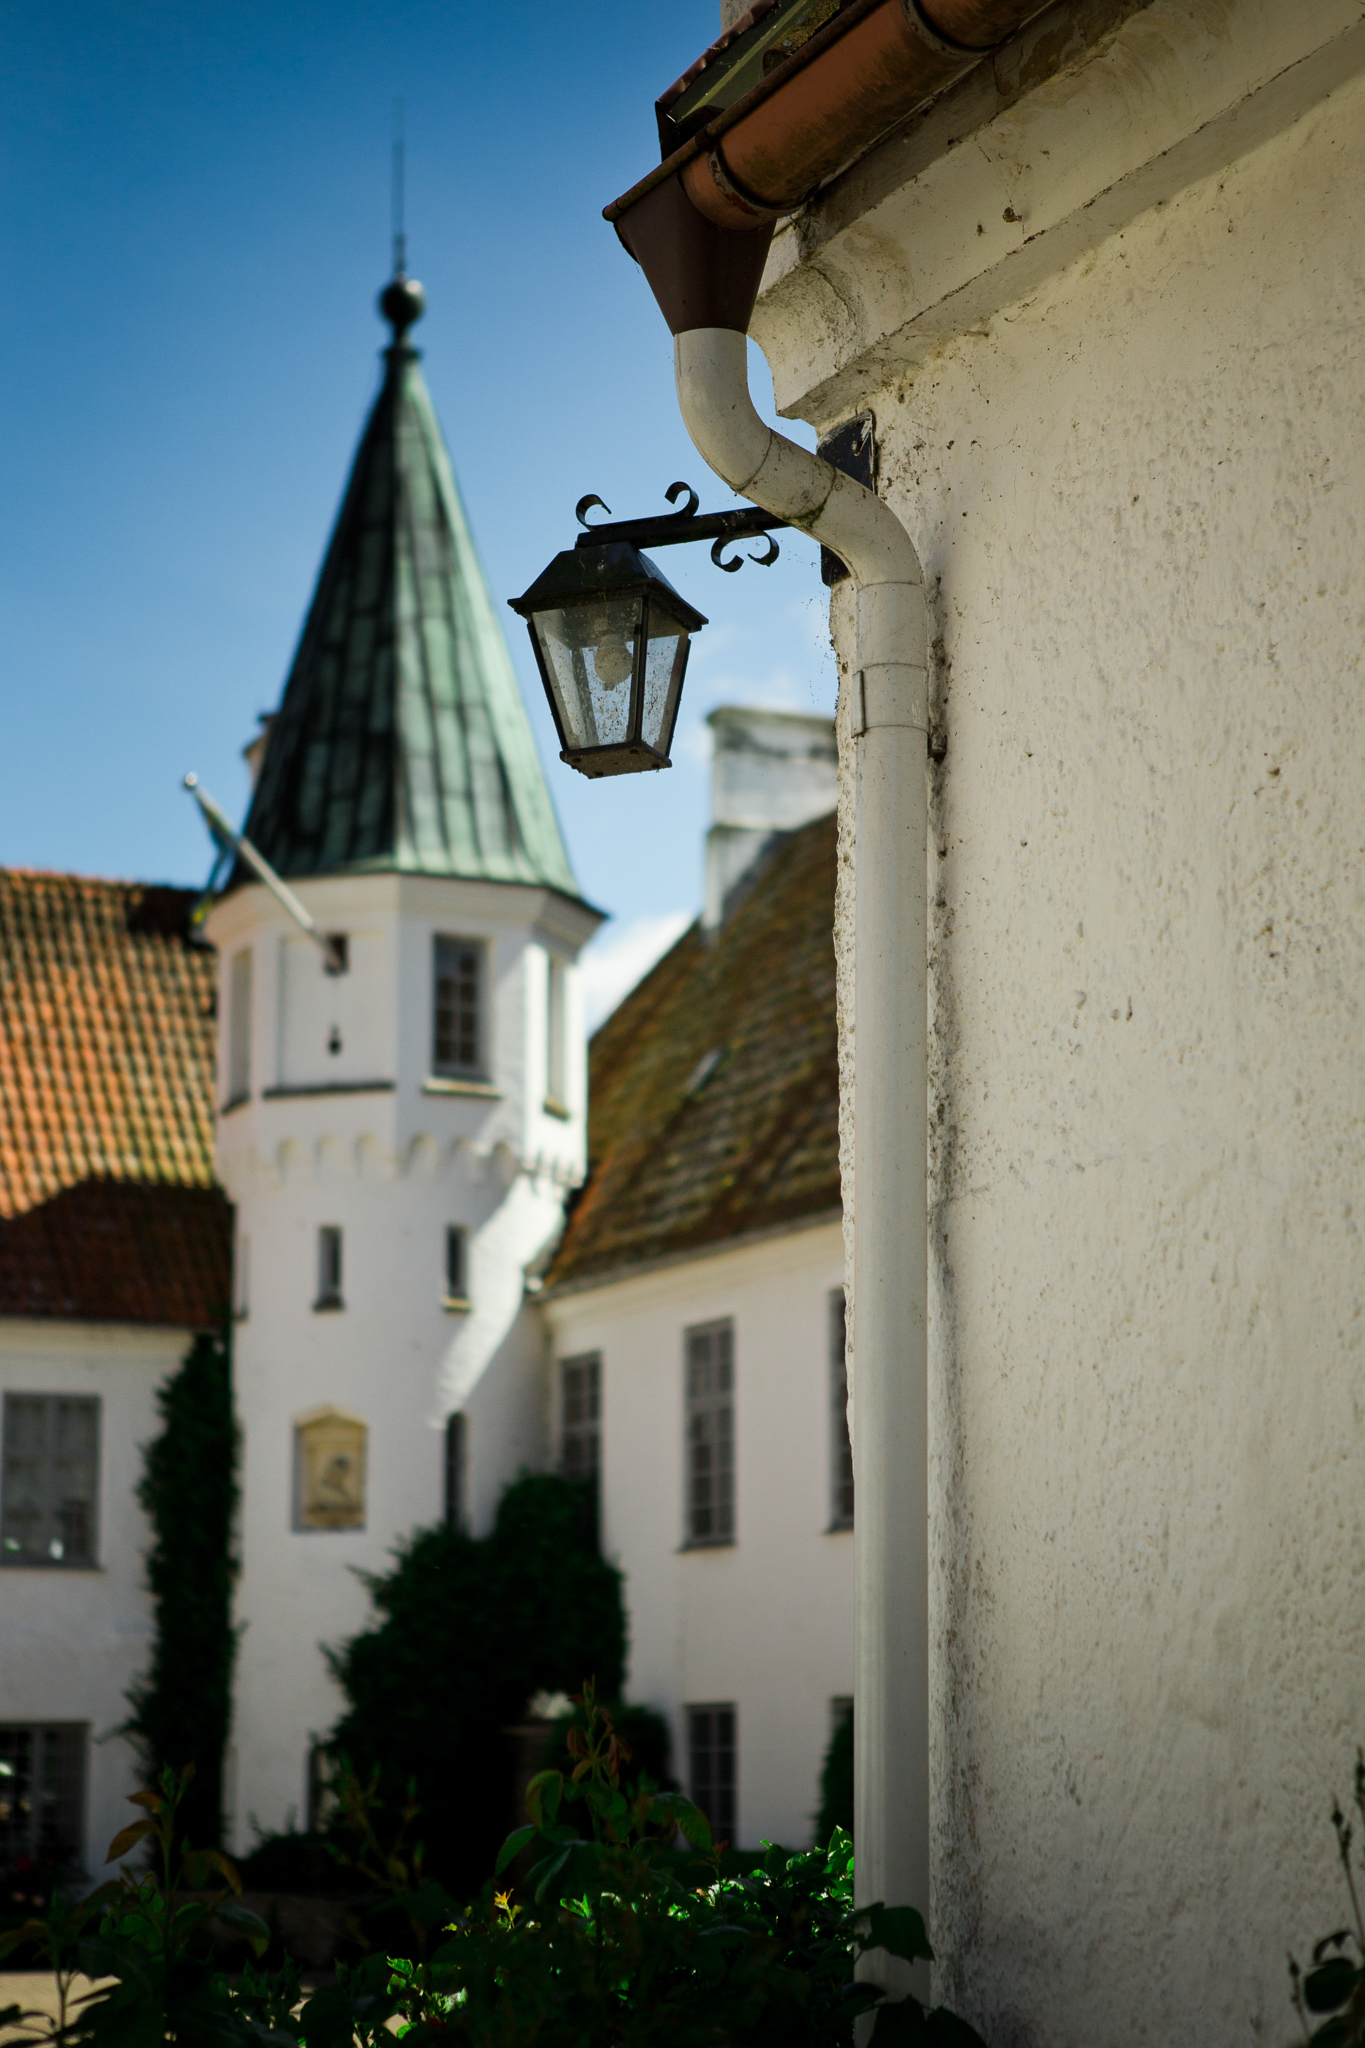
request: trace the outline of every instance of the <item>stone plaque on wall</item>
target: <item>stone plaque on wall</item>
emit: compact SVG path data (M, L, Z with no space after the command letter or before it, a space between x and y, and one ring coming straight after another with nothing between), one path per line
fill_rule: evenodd
M343 1530L364 1528L367 1426L361 1419L327 1407L301 1418L296 1425L295 1527L301 1530Z

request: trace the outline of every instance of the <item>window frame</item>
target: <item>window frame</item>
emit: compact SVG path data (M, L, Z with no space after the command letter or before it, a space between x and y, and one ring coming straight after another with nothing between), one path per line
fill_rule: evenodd
M317 1291L313 1304L314 1313L335 1312L344 1310L344 1228L338 1224L320 1224L317 1229L316 1247L317 1267L316 1275Z
M727 1840L732 1846L738 1823L738 1710L736 1701L691 1703L685 1705L687 1745L688 1791L691 1801L706 1815L717 1846ZM703 1753L707 1756L709 1785L699 1782L698 1758ZM709 1723L707 1744L698 1744L698 1725L704 1716ZM729 1783L724 1784L719 1766L725 1756L729 1761ZM721 1717L728 1717L728 1744L722 1741ZM728 1814L720 1810L728 1801Z
M247 946L233 952L226 963L225 1056L226 1099L223 1104L224 1113L251 1099L254 984L253 947Z
M58 1866L75 1872L84 1868L90 1727L88 1722L44 1721L38 1722L0 1721L0 1777L13 1777L13 1765L5 1767L17 1746L6 1738L30 1737L32 1761L29 1768L29 1823L20 1852L40 1861L52 1850L44 1842L43 1813L60 1802L65 1805L74 1839L68 1855ZM48 1768L50 1746L68 1748L68 1777L57 1798L48 1799ZM10 1828L0 1823L0 1854ZM31 1790L35 1777L39 1785L36 1798Z
M456 1410L447 1416L443 1437L443 1518L447 1528L458 1533L465 1533L468 1525L468 1503L467 1492L469 1428L467 1413Z
M601 1461L602 1353L598 1350L559 1359L559 1468L562 1476L569 1480L600 1485ZM588 1413L569 1421L570 1392L569 1379L571 1374L584 1376L583 1397L586 1401ZM592 1447L588 1459L570 1458L570 1444Z
M443 1306L447 1311L466 1312L473 1306L469 1290L469 1232L464 1224L448 1223L445 1228L445 1264Z
M103 1432L103 1401L100 1395L66 1394L59 1391L6 1389L0 1409L0 1569L77 1570L100 1570L100 1514ZM55 1534L58 1509L54 1491L57 1456L54 1414L63 1403L90 1412L94 1418L93 1445L90 1453L92 1476L88 1502L89 1543L87 1551L74 1556L66 1555L66 1539ZM43 1410L42 1491L42 1554L11 1552L8 1532L11 1510L11 1415L14 1403L41 1402ZM62 1554L52 1554L52 1543L62 1542Z
M829 1508L828 1533L851 1531L855 1524L856 1498L851 1437L848 1418L848 1398L846 1304L844 1289L840 1286L829 1293L829 1365L830 1387Z
M433 1078L460 1081L488 1082L488 1069L489 945L486 939L445 932L433 932L431 949L430 1070ZM474 1030L474 1058L471 1064L441 1057L441 957L443 948L468 949L475 961Z
M736 1382L734 1319L723 1317L685 1328L684 1336L684 1549L718 1548L734 1544L737 1540L736 1433ZM713 1345L724 1337L724 1359L708 1357L708 1363L725 1382L703 1394L697 1392L694 1349L703 1339ZM713 1496L704 1509L698 1497L700 1475L698 1451L708 1451ZM712 1526L704 1530L698 1526L704 1513L711 1518ZM713 1417L713 1428L705 1429L706 1417Z
M545 1017L546 1039L546 1080L544 1108L547 1113L562 1118L568 1118L567 1003L568 962L559 954L546 948L546 994Z

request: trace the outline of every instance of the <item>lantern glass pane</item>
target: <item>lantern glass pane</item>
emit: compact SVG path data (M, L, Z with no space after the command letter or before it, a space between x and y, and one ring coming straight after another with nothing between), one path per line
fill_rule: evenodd
M568 748L580 748L623 743L629 738L633 671L640 628L641 599L633 594L627 597L536 612L532 619L539 647L552 679Z
M650 611L644 682L644 701L641 736L648 745L666 756L669 751L689 649L689 637L686 629L652 604Z

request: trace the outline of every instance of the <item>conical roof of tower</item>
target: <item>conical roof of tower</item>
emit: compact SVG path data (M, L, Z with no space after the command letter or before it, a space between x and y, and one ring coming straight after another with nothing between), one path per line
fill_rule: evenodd
M399 276L379 302L394 331L380 391L365 426L264 757L244 831L277 871L287 877L393 870L543 886L579 896L499 619L474 546L440 427L406 331L422 311L421 287ZM240 865L233 880L252 879Z

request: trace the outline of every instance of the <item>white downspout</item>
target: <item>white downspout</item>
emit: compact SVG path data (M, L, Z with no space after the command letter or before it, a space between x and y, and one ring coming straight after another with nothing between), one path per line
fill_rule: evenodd
M856 760L854 1350L853 1405L856 1511L855 1833L857 1901L913 1906L929 1917L927 1326L926 678L927 618L919 561L904 527L875 494L766 426L748 396L746 335L725 328L697 328L675 336L676 385L684 422L703 459L739 494L815 536L846 563L856 581L856 661L851 708ZM865 1973L897 1993L911 1987L911 1975L882 1956Z

